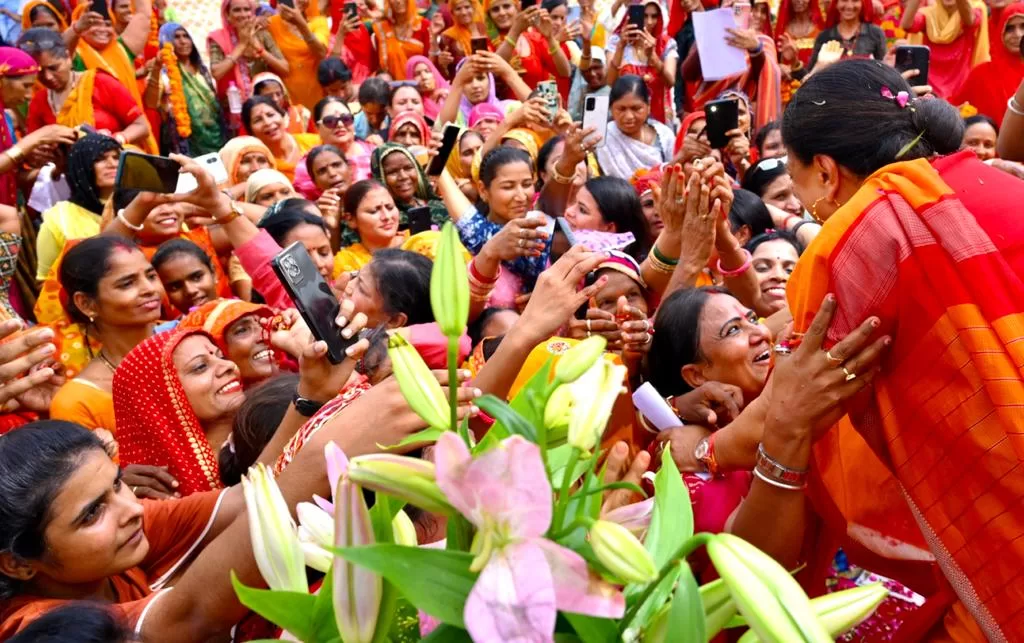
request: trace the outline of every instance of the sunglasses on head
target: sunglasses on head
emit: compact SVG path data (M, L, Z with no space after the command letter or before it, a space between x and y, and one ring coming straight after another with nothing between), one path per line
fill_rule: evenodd
M783 157L764 159L757 163L753 168L753 172L757 172L764 171L769 172L774 171L781 166L785 166L789 158L785 156Z
M347 127L351 127L354 122L354 115L345 113L347 114L335 115L331 115L322 117L319 123L329 129L335 129L340 123Z

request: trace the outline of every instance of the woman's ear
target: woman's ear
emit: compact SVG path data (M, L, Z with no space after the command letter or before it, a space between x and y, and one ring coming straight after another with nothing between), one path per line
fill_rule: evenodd
M697 388L708 381L703 372L703 366L695 364L686 364L681 369L681 378L692 388Z
M477 182L476 184L479 197L485 203L489 203L489 190L484 186L482 182Z
M813 160L815 173L817 173L827 198L834 201L839 190L840 182L840 166L832 157L825 155L815 155Z
M33 578L36 574L36 570L30 562L22 559L9 552L2 552L0 555L0 573L12 579L24 582Z
M400 312L393 315L386 323L388 329L395 329L402 328L406 326L408 319L407 314Z
M92 321L97 316L96 303L94 299L82 292L75 292L72 297L72 301L75 307L84 315Z

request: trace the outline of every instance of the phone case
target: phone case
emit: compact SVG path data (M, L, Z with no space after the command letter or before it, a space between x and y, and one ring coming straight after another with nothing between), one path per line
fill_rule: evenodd
M710 146L715 149L724 148L728 143L727 132L738 127L738 99L726 99L725 100L711 101L705 105L706 123L706 129Z
M609 117L609 95L587 95L584 100L584 109L582 125L583 129L585 130L591 127L595 128L594 138L588 138L588 141L593 141L597 134L601 137L595 145L599 147L604 145L604 139L606 134Z
M168 194L175 193L180 175L180 164L168 158L126 150L120 156L115 182L118 188L124 190L136 190Z

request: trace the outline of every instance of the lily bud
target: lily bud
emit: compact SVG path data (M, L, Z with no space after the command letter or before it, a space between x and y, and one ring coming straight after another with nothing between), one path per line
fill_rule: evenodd
M604 352L607 343L604 337L599 335L593 335L578 343L563 354L554 366L554 376L556 381L560 383L567 383L576 381L583 373L589 369Z
M404 510L399 510L392 521L392 531L395 544L406 546L414 547L418 545L418 540L414 524Z
M430 279L430 295L431 307L436 321L444 335L449 338L462 336L467 324L470 304L468 280L465 253L455 226L450 222L446 222L442 229Z
M701 586L699 590L705 617L705 631L709 640L719 632L737 612L737 608L728 587L721 578Z
M297 504L296 511L299 521L300 530L304 530L310 535L310 541L325 546L332 546L334 541L334 518L324 510L313 503L302 502Z
M658 572L650 554L638 540L624 527L616 523L603 520L596 520L589 531L590 543L596 557L615 577L628 583L647 583L657 579Z
M440 430L454 430L451 426L449 402L437 380L415 348L398 332L389 337L388 353L392 363L392 368L404 398L411 408L432 428Z
M333 563L333 554L314 542L308 531L300 526L299 531L300 544L306 566L326 574L330 570Z
M547 402L544 413L544 422L549 434L549 448L551 447L550 432L567 433L574 401L573 391L571 385L560 385L553 391Z
M838 638L873 614L878 605L889 595L889 591L880 582L850 589L824 595L810 600L811 605L819 620L831 637ZM752 629L739 639L740 643L753 643L760 640Z
M584 452L589 452L596 446L604 432L628 371L624 365L614 364L602 358L595 363L572 384L572 389L575 400L571 413L568 435L568 443Z
M433 513L445 515L454 515L454 511L436 482L434 464L420 459L389 454L373 454L356 457L350 460L348 474L350 479L362 487L394 497Z
M254 556L262 577L271 589L307 593L308 589L303 552L298 538L296 524L292 518L285 500L272 476L261 462L250 469L247 475L242 478L243 494L246 506Z
M369 569L350 562L338 555L334 559L333 596L335 618L341 638L346 643L369 643L373 642L383 596L383 579ZM348 479L343 478L339 481L335 496L335 545L340 548L355 547L375 544L370 515L361 489Z

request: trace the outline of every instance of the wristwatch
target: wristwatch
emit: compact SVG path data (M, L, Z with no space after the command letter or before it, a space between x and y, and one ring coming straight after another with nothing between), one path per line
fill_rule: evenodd
M215 218L214 221L218 224L222 225L228 223L233 220L244 214L240 204L233 200L228 196L231 212L226 216L219 218Z
M325 402L321 402L302 397L297 392L293 398L293 404L297 412L304 417L311 417L325 405Z
M694 456L696 460L702 464L708 473L716 476L719 472L719 467L714 455L714 447L713 442L714 434L700 440L697 444L694 450Z

